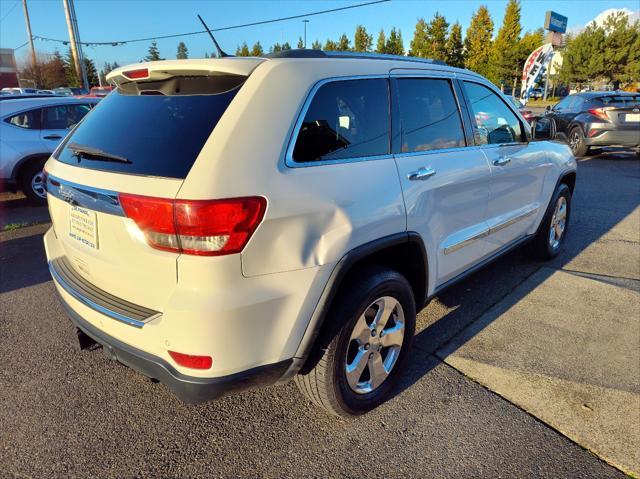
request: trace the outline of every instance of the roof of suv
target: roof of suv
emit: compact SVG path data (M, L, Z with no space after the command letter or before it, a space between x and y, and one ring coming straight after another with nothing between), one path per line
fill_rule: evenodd
M11 113L32 108L36 108L49 105L71 104L78 103L82 104L91 103L97 103L98 98L78 98L66 96L54 96L40 95L39 97L23 98L16 98L9 101L4 101L0 102L0 116Z
M473 76L480 77L477 73L471 71L450 66L441 61L437 60L407 56L359 52L328 51L304 49L294 49L266 55L262 57L228 57L205 59L167 60L142 63L121 67L109 73L107 79L117 84L131 80L127 73L147 69L149 76L158 79L182 73L187 74L193 74L197 72L204 74L221 72L233 75L250 75L256 67L265 62L280 62L316 60L321 61L343 62L346 68L351 64L345 60L350 60L354 62L380 62L380 71L387 71L393 68L425 68L462 73Z

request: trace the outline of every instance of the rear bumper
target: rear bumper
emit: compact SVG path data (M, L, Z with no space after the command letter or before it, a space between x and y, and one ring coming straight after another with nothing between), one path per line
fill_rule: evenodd
M605 130L592 137L587 136L584 141L587 146L611 146L634 147L640 146L640 130Z
M287 360L272 364L257 367L249 370L226 376L213 378L204 378L188 376L179 372L163 359L135 348L110 336L93 326L85 320L60 297L61 301L74 325L101 345L110 357L146 376L156 379L167 386L175 395L185 402L192 404L208 401L232 393L256 387L261 387L275 383L286 373L293 360Z

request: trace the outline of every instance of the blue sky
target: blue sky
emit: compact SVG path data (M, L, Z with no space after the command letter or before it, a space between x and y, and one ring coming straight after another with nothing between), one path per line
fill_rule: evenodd
M111 41L201 30L195 14L200 13L212 28L239 24L339 7L367 1L240 1L208 1L132 0L126 1L76 0L76 11L82 41ZM335 39L344 32L352 39L355 25L362 24L376 36L381 27L388 32L392 26L400 27L407 49L417 18L422 17L429 20L437 10L451 23L459 21L466 31L472 14L481 3L487 4L497 29L501 23L507 0L473 1L466 0L428 1L393 0L389 2L309 18L307 34L308 44L313 40ZM538 28L542 25L546 10L554 10L568 17L570 27L579 27L586 24L606 9L623 8L638 11L639 0L626 1L590 0L522 0L522 23L525 30ZM259 40L265 48L274 43L287 41L294 46L304 30L301 19L217 33L216 37L223 48L231 54L243 40L250 44ZM62 0L28 0L33 34L55 38L68 39ZM0 0L0 47L15 48L27 41L21 0ZM139 61L146 53L149 42L117 46L85 47L85 55L95 60L98 69L107 61L116 61L122 65ZM182 39L188 46L191 57L200 57L213 50L210 40L205 34ZM163 39L158 42L161 56L174 59L177 44L181 39ZM36 41L37 51L53 52L55 48L66 50L66 46L50 42ZM27 54L29 48L23 47L16 54L18 61Z

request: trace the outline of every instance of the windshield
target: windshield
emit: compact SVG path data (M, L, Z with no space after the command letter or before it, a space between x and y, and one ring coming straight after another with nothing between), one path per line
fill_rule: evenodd
M163 95L158 91L154 94L126 94L119 88L108 95L87 115L60 150L57 159L62 162L85 168L141 175L184 179L188 173L212 131L240 88L238 86L230 90L218 94L194 95ZM79 155L73 148L74 144L115 157L124 158L129 161L107 161L95 155Z

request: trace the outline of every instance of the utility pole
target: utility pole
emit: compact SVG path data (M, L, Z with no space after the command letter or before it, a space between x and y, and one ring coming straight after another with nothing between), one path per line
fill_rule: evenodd
M306 50L307 46L307 25L309 21L308 19L304 19L303 21L304 25L304 47Z
M83 87L88 90L89 87L82 53L74 7L73 0L62 0L64 7L70 41L71 52L73 57L76 74Z
M36 56L33 39L31 28L29 15L27 5L27 0L22 0L27 31L30 45L32 60L32 65L35 66L36 62Z

